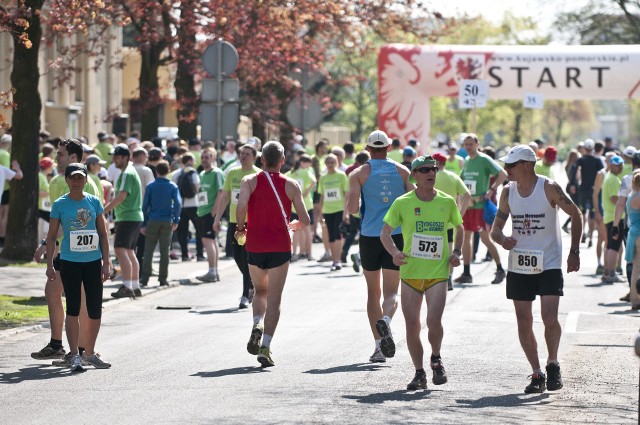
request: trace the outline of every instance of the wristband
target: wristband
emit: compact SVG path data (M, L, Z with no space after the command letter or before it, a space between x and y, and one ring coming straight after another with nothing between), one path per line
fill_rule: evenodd
M462 253L460 249L454 249L453 251L453 255L454 254L459 257L463 254Z
M40 243L42 247L43 246L46 246L46 240L44 239L42 239Z

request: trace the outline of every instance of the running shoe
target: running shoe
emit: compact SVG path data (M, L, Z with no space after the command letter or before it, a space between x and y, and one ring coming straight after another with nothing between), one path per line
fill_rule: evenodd
M469 274L462 273L459 277L454 280L455 283L473 283L473 277Z
M76 354L72 356L70 367L71 371L78 372L84 371L84 368L82 362L82 357L78 354Z
M316 261L319 262L326 262L331 261L331 257L330 253L326 252L325 252L321 258Z
M267 347L262 347L259 349L259 353L257 357L258 362L263 366L261 367L270 367L275 366L275 364L272 358L272 353L271 353L269 348Z
M596 269L595 275L602 275L604 273L604 269L603 265L598 265Z
M526 387L524 392L528 394L531 393L543 393L546 388L546 378L544 374L540 373L535 373L529 376L531 379L531 383Z
M627 293L627 294L619 299L621 301L626 302L630 302L630 293Z
M447 378L446 372L441 359L431 363L431 367L433 374L432 380L435 385L441 385L446 383L448 379Z
M322 238L317 235L314 235L313 238L313 243L322 243Z
M197 262L203 262L207 261L207 258L203 256L197 256L196 259Z
M159 286L167 286L169 285L167 281L165 280L160 280L159 282Z
M452 281L451 276L449 276L447 286L448 291L452 291L453 289L453 285Z
M611 275L609 275L609 282L612 283L622 283L627 281L615 272Z
M293 254L291 257L290 262L292 263L298 261L300 259L300 255L298 254Z
M53 366L64 366L68 367L71 366L71 361L73 357L73 354L69 352L70 353L65 354L61 359L53 360L52 363Z
M84 366L85 365L90 365L97 369L107 369L111 367L111 364L103 361L100 357L99 355L94 353L95 354L93 354L89 356L83 356L82 358Z
M382 353L385 357L390 358L394 357L395 353L395 345L389 324L383 319L379 319L376 323L376 327L378 332L381 337L381 349Z
M335 263L333 264L332 265L330 271L337 271L341 270L342 267L340 263Z
M209 270L206 274L199 276L196 277L196 279L202 282L209 283L216 282L216 273L214 273L210 271Z
M242 296L240 300L239 307L239 309L246 309L248 308L250 303L249 302L248 298L244 296Z
M178 254L175 251L171 251L169 256L171 260L178 260L179 258Z
M386 362L386 358L380 349L381 348L376 348L373 354L370 356L369 361L373 363L382 363Z
M549 391L553 391L561 389L563 385L560 368L560 366L552 363L546 366L547 377L546 386Z
M133 292L136 298L138 297L142 297L142 293L140 288L136 288L138 289L134 289Z
M314 257L310 254L306 257L307 261L316 261Z
M250 338L247 344L247 350L250 354L254 355L258 355L260 351L261 340L263 333L263 325L259 323L253 327L251 333Z
M426 373L424 372L416 372L414 377L412 381L407 385L407 390L410 391L415 391L419 389L425 389L427 388L427 384Z
M350 258L351 258L353 264L352 265L355 272L359 273L360 271L361 265L361 261L359 253L353 253L355 254L351 254Z
M617 267L616 269L616 273L619 275L624 275L624 273L621 267Z
M111 296L115 298L135 298L135 295L133 290L126 287L127 286L121 285L116 292L111 293Z
M38 360L55 359L59 359L64 357L66 352L63 347L56 349L52 348L50 344L47 345L39 351L31 353L31 358Z
M494 284L498 284L502 282L505 278L506 277L506 273L503 269L496 271L496 275L494 279L491 283Z
M603 274L601 278L601 282L605 284L609 284L613 283L609 275Z

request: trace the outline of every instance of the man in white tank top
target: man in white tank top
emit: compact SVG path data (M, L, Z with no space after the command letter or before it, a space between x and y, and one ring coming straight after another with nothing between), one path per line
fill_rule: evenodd
M532 368L531 382L525 389L525 393L543 393L545 389L558 390L563 386L558 359L558 350L561 332L558 316L559 299L563 294L563 277L561 267L561 256L562 252L560 230L557 214L558 206L571 217L571 249L567 261L567 272L578 271L580 267L579 246L582 233L582 216L577 206L571 201L558 184L545 177L536 175L534 169L537 158L533 150L528 145L516 145L502 158L510 183L501 193L498 210L491 234L494 241L510 252L507 279L507 298L513 299L518 325L518 332L521 345ZM537 294L541 300L541 314L544 325L548 356L546 370L547 376L542 372L537 351L537 344L533 329L532 304ZM511 236L505 236L503 229L510 214L512 219Z

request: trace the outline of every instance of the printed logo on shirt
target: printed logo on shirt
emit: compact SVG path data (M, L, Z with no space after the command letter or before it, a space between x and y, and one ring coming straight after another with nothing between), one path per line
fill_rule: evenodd
M444 222L429 222L417 221L416 224L416 232L420 233L423 232L440 232L444 231Z
M526 214L512 215L513 228L518 234L523 235L529 235L536 234L538 230L545 230L545 226L540 223L546 216L545 212L540 214Z
M421 215L421 210L418 206L418 208L415 208L414 211L414 215L419 216Z

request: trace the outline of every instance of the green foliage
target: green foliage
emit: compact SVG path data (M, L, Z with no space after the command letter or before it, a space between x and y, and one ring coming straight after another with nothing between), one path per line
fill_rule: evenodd
M29 324L44 320L48 317L48 311L46 299L43 297L16 297L5 295L0 295L0 330Z

